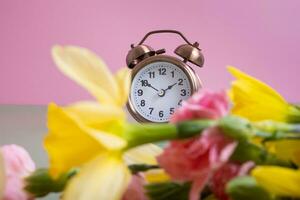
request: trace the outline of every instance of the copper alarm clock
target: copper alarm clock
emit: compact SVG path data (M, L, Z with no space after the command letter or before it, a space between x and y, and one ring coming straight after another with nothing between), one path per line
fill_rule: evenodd
M131 84L127 107L131 115L139 122L150 122L157 123L168 122L171 116L177 108L181 106L183 100L187 99L194 93L201 88L201 81L195 72L187 63L189 62L197 66L202 67L204 62L204 58L199 47L198 42L190 43L183 34L178 31L172 30L158 30L147 33L137 46L131 45L131 49L126 58L127 66L132 69L131 78ZM175 49L174 53L182 59L169 55L165 55L165 49L154 50L154 49L144 43L148 36L159 33L173 33L179 35L186 43L179 46Z

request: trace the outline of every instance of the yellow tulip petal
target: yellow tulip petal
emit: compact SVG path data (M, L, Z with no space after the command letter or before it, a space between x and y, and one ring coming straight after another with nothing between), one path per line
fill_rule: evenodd
M0 153L0 199L2 199L4 194L5 186L5 169L3 157L1 151Z
M230 96L234 104L232 109L232 113L241 116L245 117L253 121L267 120L286 121L289 110L289 104L285 101L283 97L273 89L264 83L244 73L233 67L228 67L229 72L238 79L232 82L232 86L229 92L229 96Z
M106 148L106 150L120 150L126 147L127 145L127 141L126 141L122 138L108 132L101 131L94 129L88 129L88 134L92 135L94 138Z
M266 84L245 73L244 73L236 68L232 66L228 66L228 71L235 77L239 80L245 80L252 84L252 85L256 87L256 89L262 91L262 92L275 97L283 102L285 102L285 99L277 92L272 88Z
M150 170L144 173L145 180L149 183L159 183L166 182L171 180L170 176L162 169L152 169L154 170Z
M300 197L300 171L287 168L280 167L274 166L260 166L252 170L251 174L257 181L257 182L271 193L277 195L281 196L296 197Z
M123 68L117 72L115 76L115 78L117 82L119 89L120 93L119 94L119 105L122 106L127 102L128 98L129 90L131 81L130 70L127 68Z
M84 163L92 159L102 152L112 148L115 149L122 148L127 145L124 140L116 136L107 133L99 131L86 127L64 111L63 108L60 108L54 104L50 104L48 110L48 126L49 132L44 141L44 145L47 151L50 158L50 171L53 176L57 176L61 173L66 171L73 167L80 166Z
M276 141L272 142L275 148L275 152L276 154L279 158L292 161L299 166L300 166L300 141L298 140L278 140L280 141Z
M73 80L86 89L102 103L109 104L117 104L118 99L119 89L117 84L113 76L107 68L104 62L96 55L92 52L87 49L73 46L54 46L52 50L52 55L55 62L59 69L67 76Z
M156 157L162 153L162 149L156 145L152 144L148 144L140 146L130 149L126 152L125 151L124 158L125 160L128 165L135 164L144 164L155 165L157 164Z
M98 127L105 123L110 122L112 122L116 120L125 120L126 116L125 117L125 112L119 107L112 105L102 105L97 102L87 101L83 101L81 102L75 103L68 106L64 107L64 111L65 111L77 118L83 123L87 125L87 126Z
M89 163L88 163L81 169L80 173L73 178L69 183L63 195L62 200L120 200L128 185L130 180L130 173L126 165L122 161L120 157L116 157L112 155L100 155L95 159Z

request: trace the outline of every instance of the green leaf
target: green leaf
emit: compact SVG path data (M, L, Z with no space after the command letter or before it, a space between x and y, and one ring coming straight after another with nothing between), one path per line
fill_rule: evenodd
M226 189L227 194L231 197L232 200L271 200L273 199L269 193L266 190L259 186L254 178L249 176L245 176L243 177L238 177L232 180L227 184Z
M188 196L190 188L191 183L181 183L183 184L171 182L167 182L165 183L160 183L150 184L145 186L146 192L150 200L188 200Z
M154 165L140 164L132 164L134 165L129 165L128 167L133 175L134 174L135 174L139 172L143 172L147 171L151 169L156 169L160 167L158 165Z
M35 197L42 197L47 195L52 192L60 192L64 189L66 184L78 171L77 169L73 169L68 172L63 174L56 179L54 179L50 176L49 171L48 169L37 169L35 172L28 177L26 177L25 181L26 183L25 190L31 194Z

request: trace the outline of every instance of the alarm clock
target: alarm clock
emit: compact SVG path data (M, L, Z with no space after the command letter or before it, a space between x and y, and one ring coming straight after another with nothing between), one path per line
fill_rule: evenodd
M204 58L200 48L198 42L191 44L181 32L174 30L157 30L147 33L141 41L136 46L132 44L126 58L127 65L131 70L131 83L127 106L129 113L139 122L146 122L159 123L168 122L171 116L177 108L181 106L183 101L187 99L202 87L201 81L195 72L187 63L189 62L199 67L202 67L204 62ZM179 58L165 54L165 49L154 50L153 48L145 44L144 43L148 36L161 33L173 33L179 35L186 43L177 47L174 52Z

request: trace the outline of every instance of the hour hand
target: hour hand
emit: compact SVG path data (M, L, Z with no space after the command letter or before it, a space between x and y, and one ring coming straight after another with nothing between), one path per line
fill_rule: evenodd
M154 87L153 87L149 82L147 86L152 88L153 89L158 92L159 90Z

